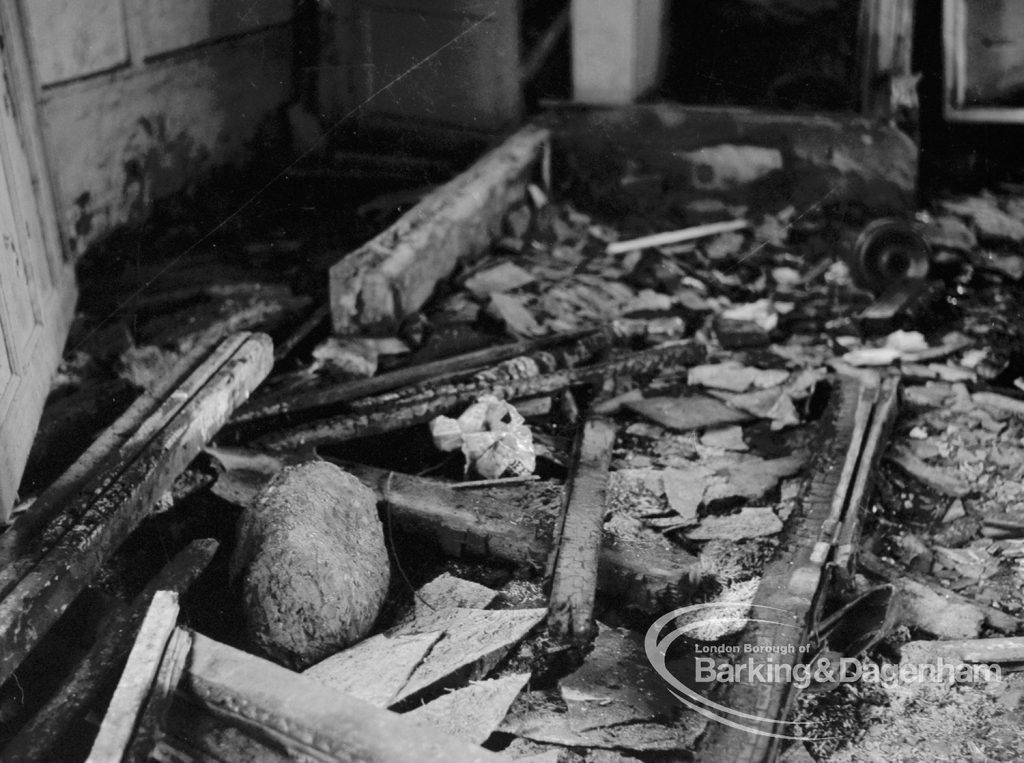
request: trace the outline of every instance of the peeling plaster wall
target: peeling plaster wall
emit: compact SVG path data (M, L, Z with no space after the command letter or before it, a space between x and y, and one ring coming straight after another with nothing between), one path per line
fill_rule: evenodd
M22 0L28 21L39 92L40 119L54 177L59 215L71 252L78 255L116 225L142 222L155 201L186 188L217 165L244 160L252 140L292 96L292 0L57 0Z

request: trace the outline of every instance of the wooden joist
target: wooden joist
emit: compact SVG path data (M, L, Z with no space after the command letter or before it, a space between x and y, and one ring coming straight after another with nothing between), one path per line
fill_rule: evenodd
M444 552L456 557L473 556L545 570L555 543L554 539L562 501L562 491L548 483L534 483L490 490L455 490L437 481L397 473L366 466L346 463L342 466L376 491L382 504L385 522L392 521L404 530L438 542ZM686 603L692 590L697 558L657 536L622 538L609 535L603 538L598 562L597 588L627 606L654 613Z
M152 433L132 460L116 475L101 476L99 488L87 497L81 515L59 525L64 532L43 537L45 552L31 558L22 576L8 589L0 603L0 681L6 680L125 539L151 511L155 503L269 371L273 362L271 341L265 334L247 334L225 340L226 345L234 348L226 359L219 350L186 381L190 396L178 411L158 427L147 420L139 429Z
M585 367L561 370L538 376L501 382L484 381L449 385L426 391L423 395L398 401L382 395L379 407L368 400L364 409L358 412L343 414L273 433L257 441L259 447L274 450L293 450L346 441L426 423L437 416L461 412L484 393L509 401L553 394L572 387L610 384L612 395L618 382L634 386L637 378L650 377L671 373L702 362L705 352L699 344L682 344L632 353L615 359Z
M366 327L385 325L392 326L425 303L438 283L452 273L460 259L483 252L500 234L505 213L511 206L525 197L527 187L548 149L549 135L547 130L528 125L453 180L431 192L392 226L359 249L347 255L330 269L330 305L335 333L352 333Z
M2 748L2 758L10 760L53 760L58 745L69 728L86 713L111 681L130 651L139 626L157 591L168 590L182 596L208 565L219 546L215 539L196 540L170 561L132 602L114 613L102 626L91 649L45 704L19 731L17 736Z
M588 643L594 632L594 605L598 582L598 575L610 464L616 433L615 424L609 417L595 415L588 417L581 428L566 490L566 500L557 543L553 552L553 574L549 603L548 630L555 638L568 643Z

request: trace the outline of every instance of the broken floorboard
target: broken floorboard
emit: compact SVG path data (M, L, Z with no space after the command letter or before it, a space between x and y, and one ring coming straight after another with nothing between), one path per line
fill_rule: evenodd
M130 651L138 628L157 591L168 590L182 596L209 564L218 547L215 539L195 540L163 568L129 606L123 607L104 623L88 653L54 693L47 702L2 750L2 758L10 760L53 760L59 743L72 724L81 718L104 690Z
M862 511L862 502L856 499L855 485L861 484L858 469L870 468L877 456L878 443L866 443L870 436L880 436L885 427L871 428L880 389L877 374L840 375L818 432L820 446L807 483L803 484L782 551L766 567L752 605L751 617L741 635L742 642L758 651L763 660L791 666L797 662L819 620L829 580L827 564L833 560L848 513ZM786 721L798 691L787 683L736 682L728 685L721 701L731 714L746 713L745 720L711 724L697 751L701 761L736 763L759 763L774 759L780 736L790 734ZM863 458L866 446L871 457Z
M566 489L566 500L553 557L553 573L549 605L548 628L553 637L567 643L582 645L590 641L595 627L593 618L609 478L609 471L616 434L615 424L609 417L589 416L582 426Z
M265 334L247 334L226 360L215 352L216 368L203 367L195 373L205 378L185 404L140 450L134 460L113 480L103 482L104 487L88 501L87 507L32 565L0 601L0 682L8 679L21 662L90 581L105 562L154 507L157 502L207 442L269 372L273 361L271 341ZM225 341L234 345L234 338Z
M431 390L414 399L396 401L383 395L379 407L375 407L373 399L365 401L367 410L333 417L273 433L256 441L257 446L273 450L293 450L347 441L426 423L437 416L463 410L485 393L507 401L548 395L574 387L610 384L610 394L615 394L619 385L632 387L641 379L679 371L702 362L704 355L703 347L695 344L682 344L632 353L604 362L580 368L566 369L538 376L500 382L484 381L450 385Z
M465 491L452 489L444 483L346 462L343 467L374 489L382 506L385 522L393 521L405 530L436 541L446 553L456 557L475 556L545 570L552 550L562 491L546 483L530 483L512 488ZM602 594L646 612L656 612L686 603L691 592L698 559L654 533L647 537L620 537L605 533L599 557L597 585Z
M359 249L347 255L330 269L330 302L334 331L339 334L353 333L363 328L396 325L404 317L418 310L432 294L436 285L451 274L461 259L481 253L499 236L506 211L526 196L528 184L541 166L546 166L549 138L547 130L528 125L450 182L431 192L393 225Z

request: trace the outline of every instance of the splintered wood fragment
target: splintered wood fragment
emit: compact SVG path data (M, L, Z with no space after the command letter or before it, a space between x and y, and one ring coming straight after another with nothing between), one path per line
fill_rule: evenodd
M199 346L182 359L164 381L135 400L128 410L100 435L81 457L34 502L30 510L20 515L0 538L0 595L6 593L41 556L43 551L65 532L99 495L116 480L221 365L229 359L247 339L247 334L238 334L223 342L214 349L208 343Z
M594 631L593 614L610 466L616 430L613 420L600 416L590 416L582 426L567 488L567 497L553 562L552 585L549 602L548 628L553 637L564 642L579 643L589 641Z
M177 595L168 591L157 591L143 621L123 672L92 747L87 763L110 763L124 759L136 730L140 716L156 679L164 654L175 628L179 611Z
M139 453L135 460L92 501L87 509L0 601L0 682L6 680L125 539L152 510L157 501L229 417L232 412L268 374L272 365L272 343L265 334L249 334L235 352L208 376L205 382Z
M1024 401L1018 399L995 393L981 391L972 394L971 399L977 404L1014 414L1020 416L1024 416Z
M327 418L274 433L258 440L255 445L273 450L290 450L341 442L397 430L427 422L439 415L449 415L463 410L485 393L510 401L555 393L576 386L592 386L613 383L609 394L615 394L615 385L632 386L637 377L651 377L678 371L701 361L704 353L703 348L693 344L683 344L633 353L606 362L580 368L568 369L533 377L496 382L480 382L439 388L414 399L396 402L390 400L379 408Z
M304 412L322 409L428 381L433 385L442 384L511 358L549 349L558 345L573 342L587 336L595 336L607 345L608 341L606 333L588 330L555 337L547 337L530 341L501 344L475 351L399 369L368 378L333 385L325 389L298 392L287 390L256 396L236 413L231 423L237 425L285 415L295 416Z
M441 631L413 634L377 634L305 670L303 674L339 691L380 708L387 708L407 683L413 671L418 667L434 645L444 635Z
M483 744L499 726L513 703L531 677L529 673L518 673L495 679L475 682L465 687L446 694L403 715L416 723L439 729L456 738L475 744Z
M610 255L622 254L640 249L653 247L666 246L716 235L744 230L749 227L749 223L745 220L738 219L730 221L711 223L678 230L654 234L629 240L614 242L607 245L606 253Z
M191 645L191 637L188 631L175 627L169 639L152 686L148 695L125 759L126 763L145 763L151 759L151 754L163 735L163 727L179 682L183 674Z
M888 460L897 465L910 476L918 480L927 487L941 494L953 497L963 497L971 492L971 486L966 482L948 471L930 465L918 458L905 446L900 445L893 448L887 455Z
M330 303L335 333L352 333L362 327L393 325L422 306L433 292L436 284L453 272L460 260L483 252L500 235L501 221L511 205L525 198L527 186L549 148L550 134L544 129L528 125L450 182L431 192L393 225L359 249L347 255L330 269Z
M432 648L423 661L412 673L408 682L391 702L391 707L400 708L414 702L424 695L484 677L534 628L542 622L546 613L544 609L498 610L484 610L461 608L450 608L426 613L394 629L398 633L409 633L442 631L444 635Z
M934 664L935 658L940 657L947 662L958 661L980 664L1024 664L1024 638L1020 637L991 638L933 641L912 641L901 646L901 655L904 662L912 661L916 664ZM920 656L923 659L912 659Z
M187 667L179 688L179 699L228 725L279 750L283 749L291 759L375 763L486 763L509 760L505 757L448 736L431 728L419 728L395 713L381 710L323 685L317 681L195 633ZM178 728L171 731L187 738L188 730ZM176 724L178 713L172 713L171 724Z
M536 481L540 479L539 475L523 475L525 476L505 477L493 479L474 480L457 483L453 483L451 487L456 490L471 489L486 487L495 487L515 485ZM522 407L520 411L522 414Z
M321 304L312 310L308 316L275 348L274 359L278 362L288 357L294 349L310 335L329 315L329 309L327 304Z
M346 462L344 467L377 492L386 521L393 521L404 529L426 539L433 539L448 555L482 557L545 570L554 544L554 535L560 512L562 490L544 482L491 490L455 491L440 482ZM599 561L598 588L604 594L647 613L683 605L692 592L692 577L697 561L691 554L660 537L621 536L605 533Z
M84 716L110 681L131 649L139 625L157 591L170 590L181 596L208 566L219 545L213 538L194 541L170 561L134 600L130 606L122 608L103 624L90 650L72 672L61 684L46 703L19 731L18 735L3 748L2 757L12 760L53 760L59 743L72 724Z

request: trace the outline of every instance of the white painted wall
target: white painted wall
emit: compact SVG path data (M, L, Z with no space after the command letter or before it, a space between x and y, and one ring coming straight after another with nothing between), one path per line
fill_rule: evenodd
M54 181L59 218L71 250L77 254L116 225L143 220L152 201L168 195L201 178L210 167L243 158L243 150L267 117L292 96L292 0L19 0L26 20L37 87L38 111Z

